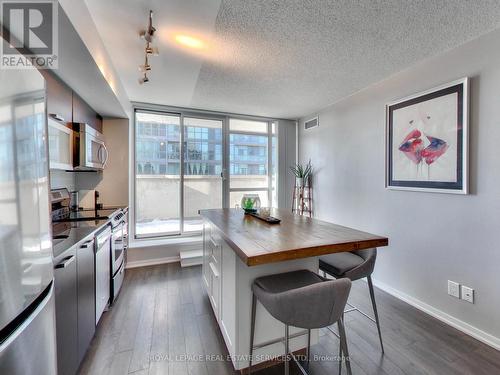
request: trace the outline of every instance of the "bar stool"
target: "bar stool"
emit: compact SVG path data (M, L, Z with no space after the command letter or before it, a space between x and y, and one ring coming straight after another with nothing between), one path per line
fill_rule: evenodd
M307 329L308 341L306 356L307 360L307 367L309 367L310 341L311 329L327 327L337 322L338 326L342 351L345 355L346 366L349 374L351 374L351 370L343 319L343 313L348 297L352 282L348 279L327 280L315 273L307 270L299 270L290 272L261 277L254 280L252 287L252 301L250 345L250 356L248 373L251 373L253 350L266 345L254 346L255 323L256 317L256 304L258 300L273 317L285 324L285 375L289 375L289 362L290 356L296 362L303 374L307 374L304 368L299 362L293 353L289 353L289 326ZM306 333L299 333L292 337L296 337ZM267 344L275 343L279 340Z
M384 348L382 340L380 325L375 298L371 276L374 269L377 253L377 248L353 251L351 252L341 252L320 257L319 264L319 269L325 273L331 275L337 279L342 278L347 278L354 281L367 277L369 291L373 308L375 319L368 315L351 304L346 303L352 308L344 312L357 311L375 323L377 327L382 353L384 353Z

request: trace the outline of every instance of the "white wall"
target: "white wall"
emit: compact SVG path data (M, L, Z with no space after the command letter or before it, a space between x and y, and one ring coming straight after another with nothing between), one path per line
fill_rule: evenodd
M500 253L498 238L500 223L500 159L498 149L500 139L500 29L451 51L430 59L350 97L319 112L320 127L308 130L303 130L303 121L300 122L299 153L301 161L306 162L310 157L315 170L314 189L316 217L390 237L390 247L380 248L374 278L379 282L435 313L476 334L500 348L500 282ZM465 76L471 77L470 159L471 194L466 196L430 193L394 191L384 189L385 147L385 103ZM470 286L476 290L476 304L470 304L447 295L447 279Z

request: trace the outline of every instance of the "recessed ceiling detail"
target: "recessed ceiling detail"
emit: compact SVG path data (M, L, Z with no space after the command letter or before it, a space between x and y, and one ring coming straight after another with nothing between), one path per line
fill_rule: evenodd
M292 0L280 2L249 0L206 0L199 2L180 0L165 1L109 0L85 0L131 100L169 105L191 107L283 118L294 118L312 113L433 55L439 54L500 27L500 8L496 1L470 2L452 0L409 2L399 0L373 1ZM158 46L162 52L158 59L148 87L137 85L136 76L140 57L133 52L137 32L141 26L146 5L154 10L158 31ZM182 45L175 39L176 35L188 36L200 41L204 48Z

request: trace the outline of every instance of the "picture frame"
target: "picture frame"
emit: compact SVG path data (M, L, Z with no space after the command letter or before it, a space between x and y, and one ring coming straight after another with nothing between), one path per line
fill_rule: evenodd
M392 102L386 105L386 188L393 190L403 190L458 194L468 194L469 105L469 78L465 77L448 83Z

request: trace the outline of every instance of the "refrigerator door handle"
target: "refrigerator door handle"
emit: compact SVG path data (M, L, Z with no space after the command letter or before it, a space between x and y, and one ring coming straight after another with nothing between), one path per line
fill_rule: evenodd
M64 259L61 263L57 264L54 268L57 269L65 268L75 260L75 256L73 255L70 256L65 258Z
M0 354L9 347L9 345L13 343L24 331L37 317L44 309L47 304L51 299L53 295L54 289L54 283L52 279L50 289L45 297L39 304L33 312L10 334L0 346Z

